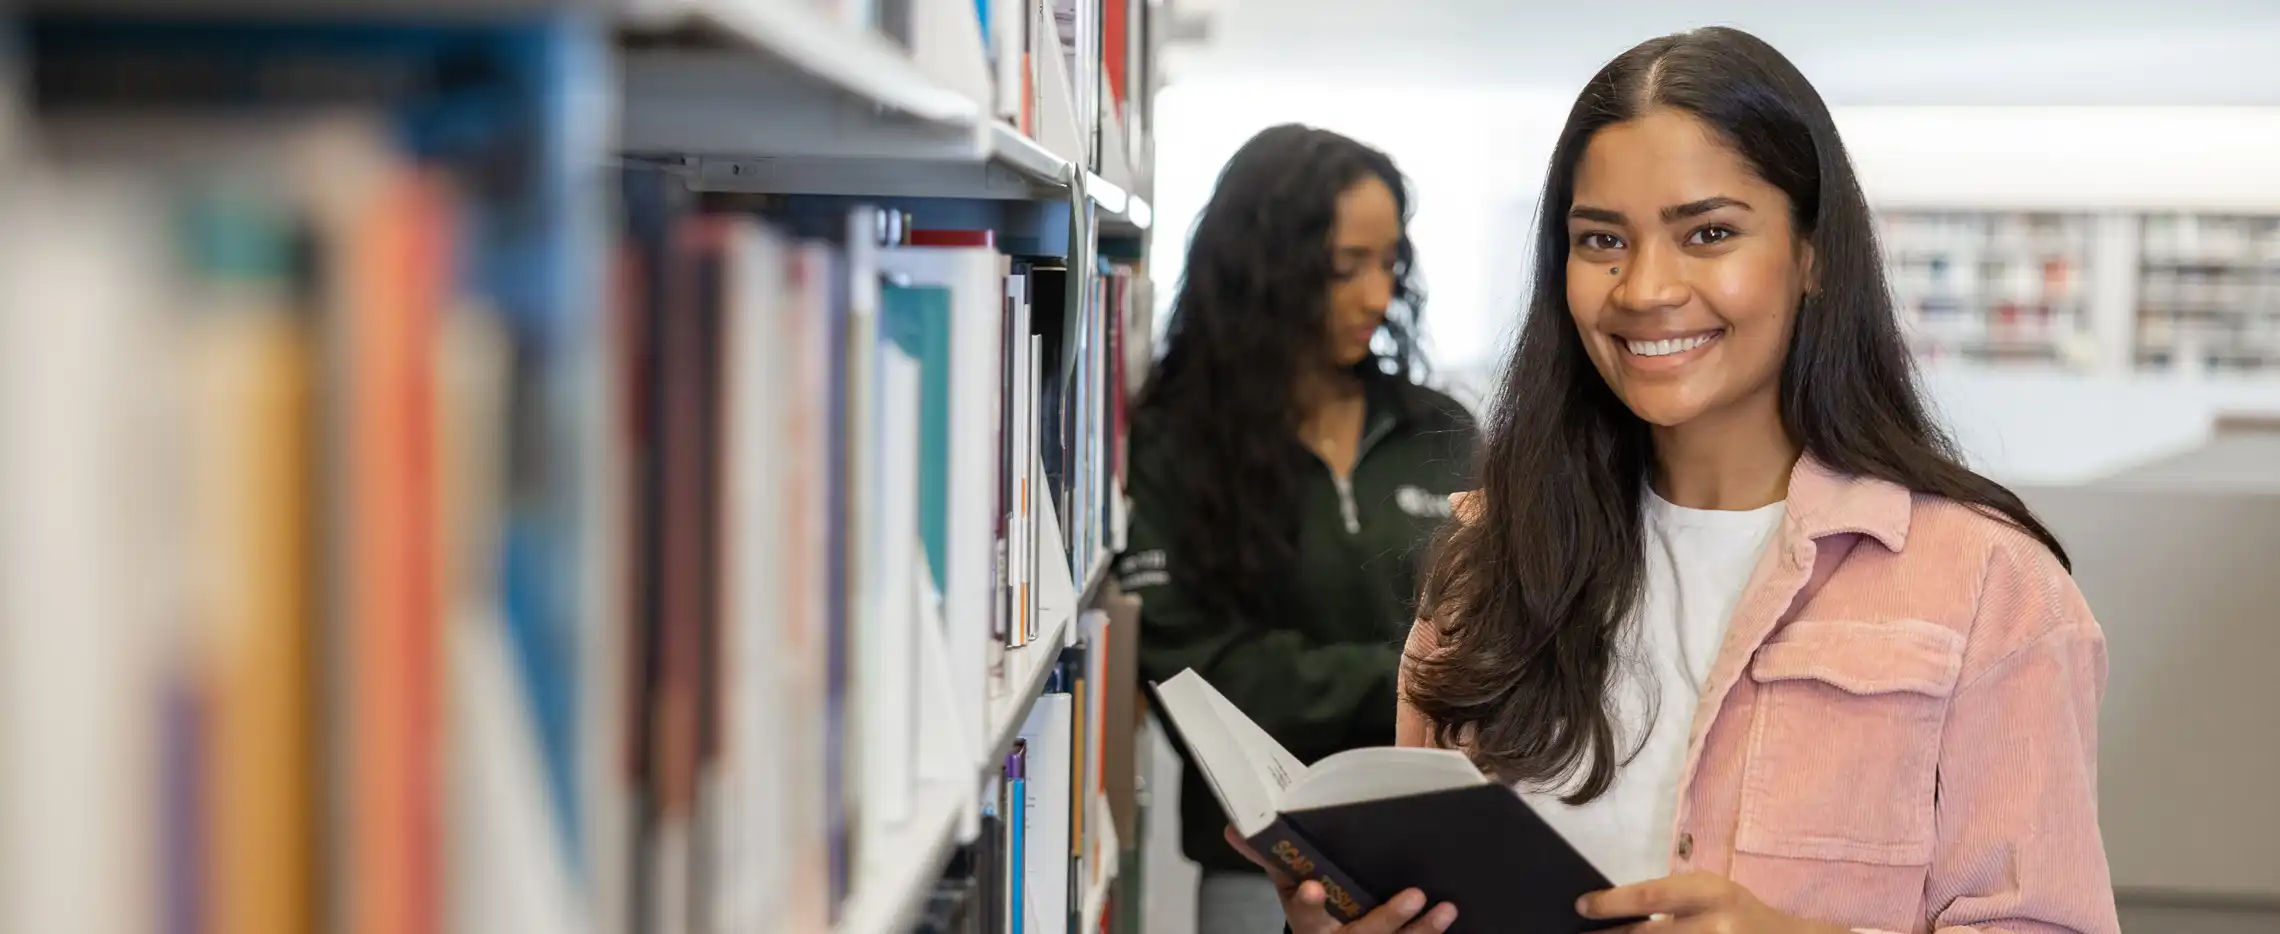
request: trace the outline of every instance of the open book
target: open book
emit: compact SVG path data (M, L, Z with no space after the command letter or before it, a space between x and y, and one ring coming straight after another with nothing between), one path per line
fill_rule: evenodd
M1454 902L1460 911L1452 932L1559 934L1607 929L1641 920L1591 921L1573 911L1578 896L1609 887L1607 879L1506 786L1492 781L1456 750L1381 746L1338 753L1309 766L1300 762L1200 676L1188 670L1151 688L1158 709L1189 760L1199 769L1235 828L1257 852L1280 863L1291 877L1318 880L1326 889L1330 913L1344 923L1360 917L1408 887L1420 888L1433 903Z

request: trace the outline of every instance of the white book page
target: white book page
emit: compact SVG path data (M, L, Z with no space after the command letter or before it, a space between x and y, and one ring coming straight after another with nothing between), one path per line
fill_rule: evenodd
M1309 769L1206 681L1207 697L1232 737L1251 760L1253 766L1271 777L1278 792L1289 790Z
M1170 719L1232 824L1246 837L1259 832L1272 822L1283 791L1304 771L1289 754L1240 713L1200 676L1189 670L1157 685L1157 694L1165 709L1161 712ZM1263 739L1268 748L1255 751L1249 747Z
M1488 780L1462 753L1451 750L1417 747L1373 747L1340 752L1317 763L1283 799L1284 810L1292 811L1401 797L1488 784Z

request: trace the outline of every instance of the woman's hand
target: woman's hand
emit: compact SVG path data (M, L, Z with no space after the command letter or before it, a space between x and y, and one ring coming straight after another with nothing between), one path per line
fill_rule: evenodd
M1278 866L1256 853L1230 826L1224 831L1228 842L1240 853L1267 872L1277 888L1292 934L1439 934L1455 922L1457 911L1453 904L1444 903L1425 913L1426 898L1419 890L1409 889L1354 922L1342 926L1325 910L1326 894L1322 886L1315 881L1295 882Z
M1595 892L1578 901L1578 912L1591 919L1661 916L1621 929L1628 934L1848 934L1843 928L1784 915L1763 904L1754 894L1726 877L1708 873L1692 873Z

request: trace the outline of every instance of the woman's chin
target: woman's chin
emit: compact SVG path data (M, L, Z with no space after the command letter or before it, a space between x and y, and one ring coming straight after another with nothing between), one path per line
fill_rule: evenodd
M1705 407L1695 400L1684 398L1672 398L1673 394L1658 392L1643 394L1643 398L1625 398L1625 403L1635 415L1652 426L1663 428L1676 428L1693 420L1702 414Z

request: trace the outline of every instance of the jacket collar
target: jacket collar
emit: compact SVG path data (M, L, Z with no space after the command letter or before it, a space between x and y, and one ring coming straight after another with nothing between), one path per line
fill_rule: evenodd
M1898 552L1905 548L1912 510L1912 495L1906 488L1885 480L1842 473L1808 454L1801 457L1794 468L1788 492L1788 509L1794 529L1810 541L1841 534L1861 534L1875 539L1888 550Z

